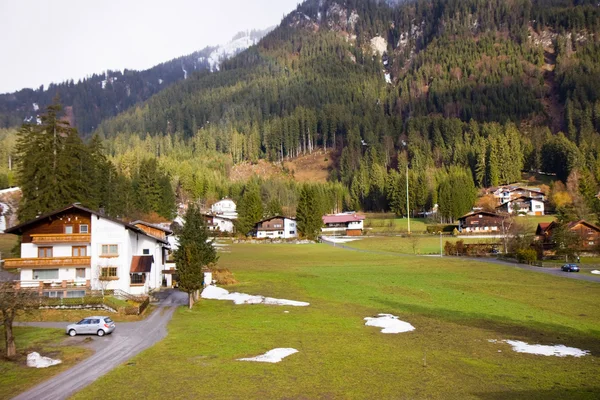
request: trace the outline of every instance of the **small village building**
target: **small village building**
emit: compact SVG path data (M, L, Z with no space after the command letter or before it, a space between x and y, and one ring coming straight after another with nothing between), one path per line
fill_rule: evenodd
M164 267L169 246L166 238L170 235L170 231L139 221L134 225L107 216L100 212L88 209L78 204L73 204L5 230L5 232L21 236L21 258L6 259L4 269L20 269L20 279L17 284L21 287L38 288L41 294L51 297L83 297L87 290L116 289L132 294L146 294L162 285Z
M571 231L577 234L579 238L578 251L582 253L591 252L595 252L600 246L600 227L584 220L569 222L566 227ZM555 230L559 225L556 221L549 223L539 223L536 232L536 239L539 244L544 256L553 255L556 245L553 235Z
M209 231L215 232L228 233L234 233L234 220L230 218L220 215L206 214L202 214Z
M543 201L529 197L521 196L508 201L497 207L498 212L504 212L510 214L522 215L539 216L543 216L545 208Z
M225 198L215 203L211 207L211 214L217 216L232 220L237 219L238 215L236 207L236 203L232 200L228 198Z
M470 233L476 232L479 233L483 233L502 232L502 224L505 218L504 216L496 213L485 211L474 211L459 218L459 223L458 228L459 232Z
M256 237L262 239L268 238L270 239L281 238L286 239L298 237L297 228L297 224L295 219L282 216L275 216L263 220L257 223L255 226Z
M322 233L328 235L361 236L364 228L364 222L365 216L354 212L347 212L343 213L326 215L322 217L323 222Z
M492 195L496 198L497 204L502 205L508 202L516 199L521 197L525 197L530 198L543 202L545 201L545 194L541 192L539 188L526 188L521 186L515 185L505 185L492 190Z

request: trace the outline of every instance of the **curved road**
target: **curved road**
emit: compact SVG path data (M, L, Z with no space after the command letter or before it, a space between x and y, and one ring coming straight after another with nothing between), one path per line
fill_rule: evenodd
M600 283L600 276L587 275L578 273L572 273L561 271L560 267L555 268L539 267L509 262L490 258L477 258L469 257L468 260L485 263L489 263L506 266L514 267L536 272L562 277L585 281ZM352 247L322 239L322 243L335 247L355 251L375 254L396 256L403 257L416 257L412 255L383 251L361 249L357 249ZM445 256L453 259L457 259L460 257L449 256ZM419 257L440 257L438 256L416 256Z
M176 307L187 304L187 294L177 291L170 290L161 293L163 297L159 303L157 309L148 317L141 322L117 323L117 327L112 334L100 337L86 335L66 338L66 344L82 344L83 340L89 337L94 338L90 348L95 349L95 354L71 368L23 393L14 398L20 400L46 400L65 399L82 389L103 375L144 350L150 347L165 337L167 333L166 327L172 316ZM67 323L24 323L19 325L27 326L65 328Z

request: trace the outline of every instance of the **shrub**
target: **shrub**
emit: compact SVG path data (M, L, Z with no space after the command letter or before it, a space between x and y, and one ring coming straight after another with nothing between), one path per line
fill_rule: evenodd
M533 249L521 249L516 252L517 260L521 263L526 263L530 265L536 262L537 260L537 252Z
M225 268L221 269L214 268L216 269L212 269L212 274L213 278L218 284L223 285L229 285L238 283L233 274L232 272Z
M456 253L456 247L452 242L448 241L446 241L444 246L444 250L446 255L455 255Z
M466 253L466 248L463 240L458 240L455 245L455 250L456 254L461 255L465 255Z

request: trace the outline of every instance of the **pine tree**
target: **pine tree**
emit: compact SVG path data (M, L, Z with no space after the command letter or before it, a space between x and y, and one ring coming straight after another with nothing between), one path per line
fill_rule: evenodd
M194 205L190 205L185 215L185 223L179 238L179 248L174 252L174 257L179 278L179 289L189 294L189 308L192 309L195 299L195 294L202 288L203 280L203 268L210 264L218 261L218 257L212 243L209 239L209 232L200 211Z
M322 205L317 195L315 188L306 184L301 190L296 212L296 216L298 232L304 237L310 240L315 240L319 235L322 224Z
M246 187L238 208L239 217L236 221L236 230L242 234L246 234L254 228L255 224L263 219L263 206L259 191L259 186L255 184L251 184Z

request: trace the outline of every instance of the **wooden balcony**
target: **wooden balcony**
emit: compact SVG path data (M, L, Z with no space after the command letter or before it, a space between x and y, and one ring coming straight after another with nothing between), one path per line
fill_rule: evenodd
M28 269L48 269L66 267L87 267L91 266L91 256L84 256L82 257L64 257L42 258L20 258L6 259L4 265L5 269L25 268Z
M46 244L69 243L91 243L91 234L31 234L33 244Z

